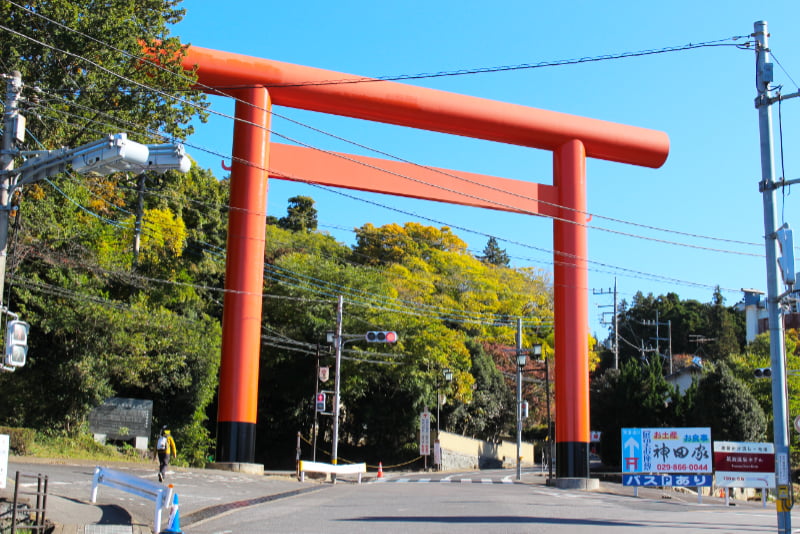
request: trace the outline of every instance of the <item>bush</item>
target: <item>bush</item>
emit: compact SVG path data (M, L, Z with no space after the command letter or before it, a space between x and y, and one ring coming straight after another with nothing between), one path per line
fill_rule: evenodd
M0 434L4 434L9 435L9 447L11 452L17 455L25 455L30 454L35 441L35 430L24 428L0 427Z

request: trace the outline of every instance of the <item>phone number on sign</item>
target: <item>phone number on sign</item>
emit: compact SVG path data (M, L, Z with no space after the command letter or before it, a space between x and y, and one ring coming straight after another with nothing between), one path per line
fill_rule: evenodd
M656 467L657 470L663 472L710 472L711 470L709 465L703 464L658 464Z

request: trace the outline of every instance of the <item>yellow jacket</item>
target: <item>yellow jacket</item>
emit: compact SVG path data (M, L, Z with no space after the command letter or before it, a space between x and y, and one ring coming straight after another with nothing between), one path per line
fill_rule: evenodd
M175 442L169 430L165 430L162 434L157 441L157 451L166 453L172 456L176 455L177 451Z

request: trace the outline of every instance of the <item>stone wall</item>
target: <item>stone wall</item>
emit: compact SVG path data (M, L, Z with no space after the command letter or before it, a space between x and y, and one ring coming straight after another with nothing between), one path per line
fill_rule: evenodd
M442 470L509 468L516 466L516 443L507 441L493 442L478 440L446 432L440 432L439 439L442 452ZM521 443L520 454L522 458L521 465L525 467L531 467L535 464L534 445L530 443Z

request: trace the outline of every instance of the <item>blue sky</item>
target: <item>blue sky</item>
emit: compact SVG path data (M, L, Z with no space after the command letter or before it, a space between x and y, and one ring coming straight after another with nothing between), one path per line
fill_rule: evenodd
M665 131L671 139L670 157L659 170L593 160L587 161L588 209L593 215L589 236L590 327L602 339L608 328L600 323L602 313L611 311L612 296L591 294L612 288L616 277L620 299L630 300L637 291L658 295L673 291L683 298L709 302L718 284L729 306L741 300L740 287L765 289L762 198L758 190L760 160L753 49L720 46L579 64L413 80L416 85ZM338 1L272 2L237 0L224 4L210 0L184 0L185 19L172 30L186 42L199 46L354 74L374 77L529 64L651 50L722 40L726 44L749 42L755 20L767 20L771 34L770 45L776 60L775 81L786 94L800 91L800 40L797 29L800 7L796 2L656 2L415 1L396 2ZM337 191L272 179L268 197L268 213L284 216L288 197L305 194L316 199L321 229L352 245L352 229L368 222L377 225L415 221L436 226L449 226L479 254L492 234L518 267L538 267L552 272L552 223L548 219L349 191ZM272 131L325 149L375 156L334 136L421 164L552 184L551 153L278 107L275 112L332 135L323 135L276 117ZM774 106L777 175L800 178L800 97ZM207 124L199 124L189 143L216 153L230 154L233 120L215 115ZM779 217L800 229L800 191L779 192ZM222 178L221 157L190 148L198 163ZM224 115L233 115L233 102L214 97L211 108Z

